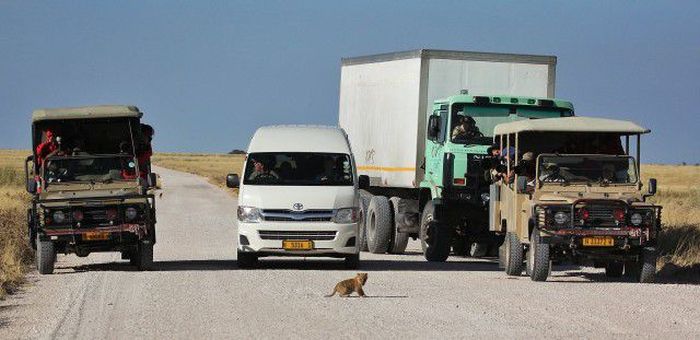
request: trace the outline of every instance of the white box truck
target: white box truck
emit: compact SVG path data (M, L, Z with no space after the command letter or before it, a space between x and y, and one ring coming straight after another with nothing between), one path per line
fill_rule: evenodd
M570 102L554 99L556 56L547 56L432 50L418 50L342 59L339 104L339 124L348 134L360 174L369 176L371 187L362 193L361 247L374 253L403 253L409 238L420 238L425 257L430 261L445 261L452 250L461 255L469 251L482 256L491 249L496 251L503 238L488 231L489 180L483 175L491 161L486 153L492 144L493 128L498 123L522 119L573 116L573 106Z

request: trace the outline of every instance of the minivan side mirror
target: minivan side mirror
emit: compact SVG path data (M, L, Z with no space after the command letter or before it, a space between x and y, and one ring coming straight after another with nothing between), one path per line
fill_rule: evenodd
M157 187L157 181L158 177L156 173L149 173L147 177L147 184L149 188L153 188Z
M648 195L651 196L655 195L657 191L657 180L654 178L650 178L648 184Z
M33 178L28 178L26 184L26 188L27 192L31 194L35 194L37 191L37 183L35 179Z
M439 116L433 115L432 114L429 118L427 133L428 135L428 139L432 140L436 140L438 137L440 130L440 120Z
M516 185L517 193L526 193L527 189L528 178L525 176L517 176L517 180Z
M229 188L239 188L240 184L240 179L238 174L228 174L226 177L226 186Z
M369 189L370 185L370 181L369 176L365 175L359 175L358 178L358 185L359 189L365 190Z

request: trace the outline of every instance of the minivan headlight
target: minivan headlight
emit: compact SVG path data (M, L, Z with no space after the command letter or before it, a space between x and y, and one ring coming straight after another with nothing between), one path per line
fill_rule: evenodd
M358 221L358 213L356 208L344 208L336 210L335 214L333 218L333 222L338 223L345 224L350 223L354 223Z
M239 206L237 212L237 217L240 222L251 223L257 223L261 222L262 218L260 209L253 207L243 206Z

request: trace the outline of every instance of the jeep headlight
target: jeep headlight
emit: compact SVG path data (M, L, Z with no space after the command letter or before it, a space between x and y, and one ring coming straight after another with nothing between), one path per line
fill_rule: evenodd
M262 218L260 209L253 207L243 206L239 206L237 212L237 217L240 222L251 223L257 223L261 222Z
M54 211L52 215L53 222L57 224L63 223L65 221L65 217L66 217L64 212L59 210L60 211Z
M357 208L344 208L336 210L335 214L333 218L333 222L345 224L349 223L353 223L357 222L358 218Z
M138 213L135 207L127 207L125 211L125 216L126 220L130 221L135 219L136 218Z
M638 226L642 224L643 222L643 217L640 213L636 212L630 216L630 221L634 226Z
M554 213L554 219L555 223L559 225L563 225L569 221L569 214L565 212L561 211Z

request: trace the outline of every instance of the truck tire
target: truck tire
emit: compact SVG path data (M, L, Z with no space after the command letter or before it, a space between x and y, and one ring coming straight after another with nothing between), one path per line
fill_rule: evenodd
M504 245L502 245L503 250L504 268L507 275L512 276L521 276L523 269L523 258L524 253L522 244L516 234L510 232L506 234Z
M652 247L645 247L642 251L641 261L638 265L639 271L638 281L641 283L654 283L656 278L656 271L657 253L656 248Z
M609 262L605 264L605 273L606 277L613 278L618 278L622 276L624 267L624 264L619 262Z
M358 269L360 266L360 255L359 253L357 254L350 255L344 258L344 267L347 269Z
M369 202L372 196L368 192L366 195L364 191L361 191L359 199L360 205L360 215L358 233L359 233L358 238L359 246L361 251L368 251L366 227L367 213Z
M530 240L530 247L528 251L528 259L527 263L528 267L528 272L532 281L545 281L549 275L551 270L550 251L549 244L541 243L540 236L537 230L533 230Z
M52 274L54 270L54 266L56 258L56 254L54 244L52 241L42 241L37 238L36 245L36 263L37 269L40 274Z
M137 268L142 271L147 271L153 269L153 243L149 240L141 240L138 245L137 256L136 255L137 261Z
M420 237L425 259L431 262L445 262L449 256L451 241L451 235L448 228L434 220L435 207L432 201L426 203L421 216Z
M399 224L397 220L399 213L399 201L402 200L398 197L393 197L389 199L393 214L392 222L393 220L392 236L390 245L389 249L389 253L394 254L402 254L404 253L408 243L409 237L408 233L403 233L398 230Z
M368 214L366 222L366 232L369 251L376 254L381 254L386 253L389 249L393 226L392 210L388 198L384 196L373 196L368 207Z
M258 262L258 258L255 254L238 251L237 254L237 264L238 268L245 269L255 268L257 266Z

